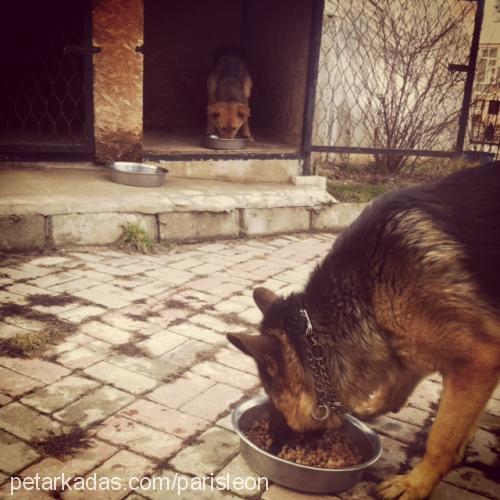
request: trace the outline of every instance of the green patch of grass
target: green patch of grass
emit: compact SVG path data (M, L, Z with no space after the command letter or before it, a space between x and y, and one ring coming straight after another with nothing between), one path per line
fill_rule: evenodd
M329 180L327 184L327 188L329 193L340 202L358 202L356 203L368 202L377 197L400 187L390 184L378 184L358 183L340 184L333 181Z
M150 253L154 247L154 243L152 239L140 225L136 223L127 223L122 225L123 233L119 241L119 246L124 249L134 252L145 253Z

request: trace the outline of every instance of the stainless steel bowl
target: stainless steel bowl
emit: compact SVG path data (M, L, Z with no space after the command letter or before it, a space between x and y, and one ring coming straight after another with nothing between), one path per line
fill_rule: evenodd
M268 417L276 411L267 396L262 396L246 401L232 411L232 424L240 438L240 452L248 464L258 475L266 477L278 484L292 489L310 493L335 493L350 489L361 479L365 470L380 458L382 451L382 447L378 435L367 426L354 417L347 415L340 431L351 439L359 448L365 461L357 466L335 469L325 469L297 464L277 457L259 448L248 439L244 434L256 420Z
M226 150L238 150L245 149L249 139L244 138L228 139L220 138L215 135L210 135L206 137L206 146L213 149Z
M166 174L168 170L161 167L132 162L114 162L111 168L111 180L118 183L128 185L142 187L156 187L161 186L164 182Z

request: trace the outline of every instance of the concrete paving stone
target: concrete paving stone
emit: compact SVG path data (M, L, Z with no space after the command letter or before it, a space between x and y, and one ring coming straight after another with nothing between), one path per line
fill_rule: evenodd
M44 276L52 272L52 270L42 267L34 265L29 261L20 261L16 267L23 272L27 273L29 278L35 278L39 277Z
M12 398L4 394L0 393L0 407L6 405L12 401ZM0 374L0 380L3 380L3 378Z
M40 411L47 413L52 413L72 403L85 394L98 387L100 384L92 380L76 375L70 375L52 384L38 390L22 398L21 402Z
M255 375L259 374L258 372L255 360L253 358L242 353L231 346L231 348L227 349L222 349L216 353L215 358L218 363Z
M201 363L200 363L193 367L193 372L199 375L207 377L218 382L225 383L240 389L247 390L259 384L259 379L255 376L229 367L213 361L206 361Z
M230 491L242 497L252 497L269 489L270 482L267 478L259 477L246 463L241 454L239 454L229 462L216 477L228 484Z
M147 395L146 397L151 400L164 405L170 408L178 409L185 404L194 399L211 387L217 383L212 380L198 375L191 372L187 372L170 383L162 385Z
M0 365L27 376L47 384L50 384L70 373L68 369L54 363L37 359L26 359L16 358L0 357Z
M0 470L11 475L16 473L28 465L40 456L38 452L33 448L17 438L5 432L0 431Z
M216 423L217 426L224 428L230 431L234 431L234 429L232 423L232 417L231 412L228 412L228 414L218 420Z
M237 435L224 429L214 427L209 429L200 435L196 444L187 447L180 451L170 462L173 467L178 471L199 476L214 473L226 464L228 460L236 453L239 447L239 439Z
M500 485L498 481L498 474L496 478L495 477L487 478L483 472L475 468L466 466L462 466L454 469L444 477L444 481L460 488L463 488L484 496L497 499L500 498ZM498 460L496 466L496 470L498 470Z
M12 500L13 498L17 500L53 500L54 497L49 494L44 492L31 489L23 489L16 491L14 495L11 494L11 480L6 483L0 489L0 500Z
M91 268L88 268L86 264L83 268L74 269L74 272L82 278L86 278L94 282L103 283L107 283L113 281L118 276L112 276L112 275L97 271ZM123 273L122 276L129 276Z
M31 333L31 331L11 324L0 321L0 339L7 339L12 337L17 336L25 335Z
M129 267L140 262L140 259L136 256L129 256L121 254L121 255L114 258L108 259L106 261L106 265L110 265L116 267L122 267L126 266L130 274L132 274Z
M53 296L56 294L52 291L48 290L38 287L24 283L16 283L7 287L6 286L6 290L13 293L24 296L25 297L31 295L44 295Z
M54 273L41 277L35 279L28 282L29 284L43 288L47 288L79 278L77 277L79 276L70 270L68 271L63 271Z
M24 305L28 303L27 299L24 296L20 295L10 292L8 292L4 290L0 290L0 303L5 304L9 304Z
M68 424L78 425L84 428L113 414L128 404L135 398L127 393L109 386L104 386L84 396L70 405L56 413L54 417Z
M339 497L335 496L300 493L296 491L290 490L282 487L275 484L270 485L269 489L261 495L262 500L329 500L338 499ZM362 500L368 500L367 498Z
M95 338L85 334L81 333L76 333L66 337L66 340L75 343L79 345L86 345L96 340L95 339Z
M120 411L118 415L146 425L148 425L159 430L178 437L184 439L206 428L209 424L208 422L199 418L164 406L144 399L140 399L129 406Z
M262 313L255 307L257 306L253 306L238 314L238 318L242 321L252 326L257 327L259 326L262 320Z
M438 485L429 497L429 500L484 500L492 497L484 496L480 495L468 490L459 488L445 482L438 483Z
M30 261L31 264L37 266L54 266L65 263L69 262L69 257L65 256L51 255L52 256L47 256L36 258Z
M200 265L200 260L197 258L186 258L188 259L183 259L173 263L169 264L169 267L174 269L181 270L190 270Z
M134 291L141 294L149 297L158 295L160 293L173 289L175 285L161 281L150 281L149 283L134 287Z
M391 438L410 444L414 442L417 434L420 430L419 426L407 423L400 420L393 419L387 416L381 416L370 422L370 427L377 432L385 435Z
M190 269L191 272L196 275L206 276L207 275L211 275L219 271L223 271L224 267L223 266L211 263L206 263L204 264L198 265Z
M225 339L223 335L217 333L212 330L189 322L186 322L181 324L170 327L166 330L169 332L177 333L186 337L198 340L213 345L220 345L225 343Z
M101 340L93 340L85 345L87 348L97 353L104 354L108 355L113 350L113 346L109 343Z
M106 354L97 352L85 346L80 346L76 348L68 351L57 358L57 362L71 369L81 369L97 363L107 357Z
M3 316L2 320L4 322L21 329L28 330L31 332L39 332L44 330L47 326L45 322L33 319L30 319L20 315L12 315L8 316Z
M376 493L377 484L369 481L361 481L354 486L350 489L343 492L338 493L338 498L353 500L378 500L378 497Z
M128 306L130 302L124 300L115 294L114 296L102 291L98 292L93 288L91 288L73 292L73 295L84 299L107 308L116 309Z
M227 410L234 403L240 399L243 395L242 391L233 387L220 383L218 383L181 407L180 411L211 421L216 420L218 416Z
M182 369L187 368L192 366L200 360L207 356L210 356L214 349L214 347L206 343L195 340L189 340L178 347L160 356L159 360L162 362L168 363Z
M87 252L81 251L83 252L71 252L66 255L69 257L75 257L80 260L87 262L98 262L103 260L104 256L97 255L93 253Z
M230 324L215 317L208 314L198 314L189 318L190 322L203 326L212 330L219 333L236 333L245 331L247 329L239 325Z
M60 459L52 457L48 457L23 470L19 475L22 477L33 477L37 474L41 477L60 477L63 472L67 477L83 476L111 456L116 453L117 449L113 446L95 439L88 440L88 447L79 450L72 454Z
M147 276L155 280L162 281L174 285L183 285L191 281L193 277L193 274L189 272L184 270L174 269L169 267L165 267L165 268L144 273L146 277Z
M205 277L207 278L202 278L189 282L189 287L195 290L213 293L214 290L223 285L223 281L209 277Z
M490 399L490 400L486 406L486 411L493 415L500 416L500 403L498 400L494 399Z
M123 354L117 354L110 357L106 360L110 363L125 369L133 371L154 379L159 380L169 376L176 375L180 370L179 366L169 362L169 360L162 357L155 359L148 358L144 356L130 356ZM170 353L166 353L165 357Z
M101 284L91 289L92 292L98 295L104 294L109 296L118 298L127 302L133 302L137 300L142 300L147 298L147 296L134 290L128 290L121 286L117 286L115 281L113 285L112 283Z
M76 276L73 280L62 283L52 285L50 290L59 293L72 293L77 292L101 285L101 282L87 277L81 277L74 271L71 272Z
M399 441L380 435L383 451L381 458L370 468L370 475L379 480L383 480L392 475L397 474L401 467L406 461L406 445Z
M230 300L243 305L247 307L252 307L256 309L258 309L257 308L254 301L252 297L247 295L240 294L238 295L232 296Z
M423 410L406 405L405 405L396 413L391 412L386 414L388 417L415 425L420 426L425 419L429 416L429 411Z
M22 271L13 267L9 267L3 266L4 267L0 267L0 275L1 275L5 276L14 280L19 280L28 279L31 277L29 272L25 271Z
M170 331L161 331L152 335L147 339L138 343L137 345L146 350L152 357L157 357L162 355L187 341L186 337Z
M488 466L496 466L499 464L500 456L500 443L497 436L498 432L498 426L495 432L488 432L482 429L476 430L474 437L466 452L465 464L474 463L479 462Z
M131 312L132 308L126 308L128 309L117 311L112 311L102 316L101 320L106 323L114 327L124 330L140 333L144 335L150 335L161 330L160 326L128 316L128 313ZM138 310L143 310L143 308Z
M234 301L229 299L230 300L224 300L220 302L214 306L215 311L222 314L236 314L242 312L247 309L247 306Z
M154 463L147 459L129 451L122 450L107 460L101 465L87 476L95 474L98 484L102 478L112 478L120 481L121 487L114 489L100 489L96 491L92 491L92 499L113 500L117 500L123 498L126 493L130 491L129 484L129 480L134 477L140 478L151 473L154 468ZM89 500L88 491L78 491L75 490L66 492L61 496L65 500Z
M109 363L105 361L102 361L84 370L84 373L103 382L110 384L118 388L134 394L140 394L146 391L154 388L157 384L156 380L146 376Z
M214 476L198 477L193 478L190 476L166 469L157 471L153 474L151 482L145 483L143 488L136 490L142 497L152 500L193 500L197 499L204 500L236 500L242 498L225 492L221 492L217 487L211 488L210 479ZM127 497L127 500L138 500L133 497Z
M220 301L220 297L215 296L208 293L202 292L195 290L189 289L175 295L175 301L182 303L186 307L198 310L207 306L210 306Z
M31 308L34 310L46 314L53 315L57 316L63 313L74 309L80 306L76 300L75 302L64 305L54 305L50 306L38 305Z
M176 437L171 435L122 417L113 416L104 422L100 427L97 436L102 439L118 446L126 446L131 450L155 459L162 460L172 455L179 450L182 444L182 440Z
M8 432L28 441L40 438L48 437L51 433L60 433L62 429L61 424L52 420L25 406L17 402L13 402L1 408L0 409L0 427Z
M407 404L414 407L425 410L429 410L434 403L438 403L440 398L441 390L441 386L429 380L423 380L418 386L409 398Z
M111 326L100 321L90 321L81 326L79 330L80 332L95 338L109 343L115 345L123 344L129 342L133 336L130 332Z
M66 312L60 314L60 317L72 323L78 324L90 318L96 317L101 315L106 312L105 308L93 305L84 305L86 306L81 306Z

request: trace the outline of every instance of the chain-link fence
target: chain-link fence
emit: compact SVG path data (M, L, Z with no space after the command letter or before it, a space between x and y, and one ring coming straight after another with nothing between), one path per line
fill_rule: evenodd
M0 80L0 145L28 146L33 145L78 145L86 142L85 129L86 120L85 107L85 87L84 60L81 54L68 52L65 48L84 45L83 21L84 11L81 4L57 0L48 7L43 3L24 0L9 8L0 23L2 33L0 37L2 57L0 64L2 76Z
M405 156L384 155L382 149L413 150L453 150L456 141L459 117L464 91L464 72L449 72L449 64L467 65L475 10L473 2L457 0L356 0L350 2L327 0L324 17L314 122L313 145L345 148L381 148L381 154L373 157L390 171L398 170Z

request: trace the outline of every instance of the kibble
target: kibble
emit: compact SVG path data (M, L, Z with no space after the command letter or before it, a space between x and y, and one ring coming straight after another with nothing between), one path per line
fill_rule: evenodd
M268 452L272 450L279 457L299 464L330 469L349 467L361 464L364 460L359 449L350 438L335 430L327 430L320 435L311 439L302 434L298 434L284 443L277 443L272 433L269 419L264 418L254 422L246 434L249 440L262 449ZM278 447L272 446L278 444Z

